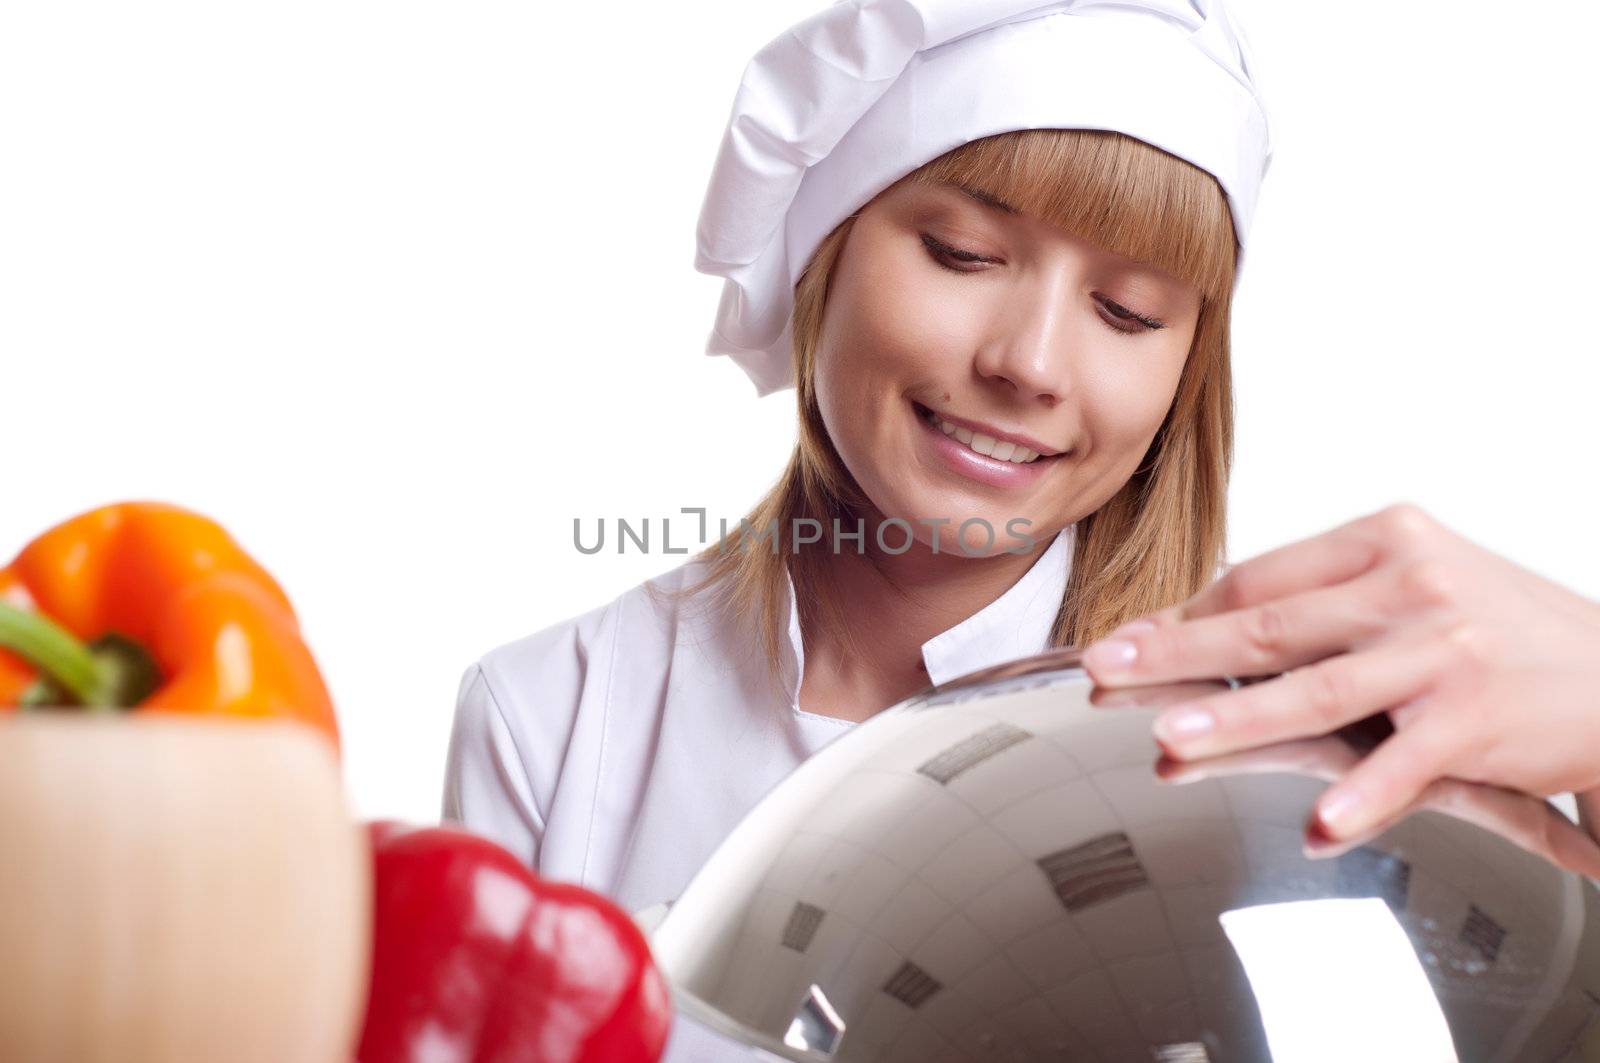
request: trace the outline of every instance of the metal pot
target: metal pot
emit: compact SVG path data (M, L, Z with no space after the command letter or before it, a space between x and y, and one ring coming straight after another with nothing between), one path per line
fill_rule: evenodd
M769 1058L801 1061L939 1063L966 1061L1532 1060L1600 1057L1600 911L1594 882L1554 864L1539 848L1561 813L1535 798L1485 790L1443 809L1422 808L1337 856L1308 857L1302 827L1325 782L1359 757L1352 733L1198 765L1186 783L1167 779L1149 725L1159 708L1225 682L1097 691L1072 650L1056 650L937 686L848 730L775 787L731 834L652 931L653 948L683 1014Z

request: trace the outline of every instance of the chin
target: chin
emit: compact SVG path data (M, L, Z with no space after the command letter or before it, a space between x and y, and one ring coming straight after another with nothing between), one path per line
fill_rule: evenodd
M1007 528L1007 523L1027 515L951 503L949 499L929 498L922 505L915 502L883 512L918 515L900 517L910 525L918 542L929 549L934 549L936 531L938 553L976 558L999 555L1025 544L1025 535L1040 537L1033 531L1041 525L1035 519L1031 524L1017 525L1015 534ZM892 548L898 548L905 538L902 528L894 527L884 532L884 541ZM962 524L970 521L964 537L961 532ZM936 526L929 522L940 518L946 522Z

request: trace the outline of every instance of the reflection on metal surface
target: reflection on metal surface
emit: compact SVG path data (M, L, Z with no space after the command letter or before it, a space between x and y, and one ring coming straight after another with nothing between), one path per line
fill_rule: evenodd
M1158 1063L1209 1063L1209 1057L1203 1044L1192 1042L1188 1043L1160 1046L1155 1049L1153 1058Z
M914 963L907 961L902 964L883 986L883 992L912 1009L918 1008L931 996L941 988L941 984L932 978Z
M796 1050L816 1052L826 1057L833 1055L845 1030L845 1025L828 1001L819 986L812 984L784 1037L785 1045Z
M804 952L808 948L825 913L820 908L797 900L784 931L782 941L784 946L798 952Z
M1389 1057L1419 1063L1453 1063L1457 1059L1448 1026L1418 956L1393 912L1381 899L1369 897L1295 901L1247 907L1221 913L1219 919L1247 972L1274 1059L1346 1061L1367 1054L1375 1031L1381 1031ZM1327 1022L1329 1001L1339 1002L1342 1020Z
M1482 808L1465 817L1425 808L1340 856L1313 860L1302 854L1302 825L1327 778L1290 768L1221 770L1178 786L1158 779L1149 724L1159 708L1225 684L1191 683L1116 692L1095 691L1073 651L1058 651L966 676L885 711L843 734L770 791L701 870L652 933L652 948L684 1013L765 1053L787 1060L900 1063L1049 1060L1280 1060L1336 1058L1489 1061L1556 1060L1600 1053L1600 900L1592 883L1513 844Z
M988 728L942 752L918 768L919 772L942 784L947 784L962 773L1003 752L1010 747L1031 737L1028 733L1010 725L1002 723Z
M1036 862L1046 874L1057 896L1069 911L1085 908L1150 884L1125 832L1116 831L1044 857Z

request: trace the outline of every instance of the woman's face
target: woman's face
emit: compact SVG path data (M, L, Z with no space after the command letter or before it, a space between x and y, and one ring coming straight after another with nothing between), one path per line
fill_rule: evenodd
M909 521L919 541L945 552L989 555L1044 540L1107 502L1137 469L1171 405L1197 323L1201 299L1198 290L1153 267L1115 255L1043 222L954 187L905 183L888 190L858 214L835 265L816 355L816 390L826 428L844 463L881 515ZM905 539L902 531L883 535L893 550Z

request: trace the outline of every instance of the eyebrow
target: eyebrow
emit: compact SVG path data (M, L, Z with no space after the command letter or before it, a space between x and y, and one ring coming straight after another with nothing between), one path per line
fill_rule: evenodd
M940 184L958 191L986 206L997 209L1012 215L1022 215L1020 209L986 191L952 180L940 181Z

